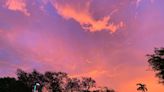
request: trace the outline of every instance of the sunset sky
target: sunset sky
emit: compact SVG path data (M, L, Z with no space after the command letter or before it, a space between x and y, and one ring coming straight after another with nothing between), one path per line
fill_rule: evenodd
M158 83L158 78L155 77L155 72L151 71L147 59L146 54L150 54L153 53L154 47L164 47L164 0L0 0L0 77L9 76L16 76L15 72L18 67L26 71L31 71L36 68L38 71L43 72L48 70L53 71L61 71L66 72L73 77L90 76L96 80L99 86L107 86L110 88L114 89L118 92L137 92L136 87L137 89L136 83L141 82L145 83L149 91L147 92L164 92L164 85Z

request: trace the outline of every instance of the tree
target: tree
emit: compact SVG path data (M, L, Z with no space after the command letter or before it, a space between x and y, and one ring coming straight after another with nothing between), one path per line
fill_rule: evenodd
M3 92L30 92L30 89L25 85L21 82L16 80L15 78L6 77L4 78L0 78L0 91Z
M164 48L155 48L154 53L153 54L149 54L147 55L148 57L148 62L154 71L156 71L156 76L160 79L159 82L164 84Z
M148 91L145 84L139 83L135 85L139 86L138 87L137 90L140 91L144 92Z
M18 80L22 82L29 87L30 87L29 79L29 75L27 73L20 69L17 69L17 76Z
M109 87L104 87L103 90L103 92L116 92L114 90L107 88Z
M107 88L109 87L99 87L94 90L92 91L95 92L116 92L112 89Z
M46 90L52 90L52 92L54 88L52 87L54 82L54 74L56 73L51 72L47 71L49 72L45 72L44 75L44 81L45 79L44 87L48 89ZM58 84L57 83L57 85L58 85Z
M41 86L39 90L41 91L42 87L46 84L50 84L50 90L51 88L53 92L63 92L65 89L65 84L67 83L65 83L68 77L66 73L62 72L45 72L45 74L42 74L35 70L34 70L30 73L24 72L23 70L19 69L17 71L18 80L25 84L28 88L29 86L29 89L33 89L34 85L37 83L39 83Z
M87 92L91 89L89 88L96 87L96 81L94 80L90 77L88 78L89 77L84 77L83 76L81 85L83 90Z
M51 92L114 92L114 90L111 90L106 87L103 87L103 89L97 89L96 86L96 81L90 77L74 78L69 77L67 73L61 72L45 72L44 74L37 72L39 71L33 70L33 71L28 73L20 69L18 69L17 72L17 80L14 78L8 78L10 77L4 78L0 78L0 91L5 92L32 92L32 89L36 89L39 91L37 92L42 92L46 91ZM39 86L35 85L38 84L39 84ZM95 89L97 90L94 90Z
M31 90L34 89L34 85L37 83L38 83L42 86L39 88L39 92L41 91L41 87L44 85L42 85L44 82L44 78L42 74L35 70L34 70L30 73L28 73L20 69L18 69L17 72L18 81L20 81L25 85Z
M67 74L63 72L46 72L44 75L45 79L45 83L46 82L50 83L51 89L52 87L53 92L63 92L65 89L66 82L68 78Z
M64 89L68 92L79 92L81 90L80 87L80 80L76 78L70 78L67 80L66 89Z

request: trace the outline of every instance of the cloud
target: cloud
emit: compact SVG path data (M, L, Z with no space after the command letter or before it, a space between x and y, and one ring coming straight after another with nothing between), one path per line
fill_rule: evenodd
M118 24L114 24L111 20L111 17L108 15L105 16L98 19L95 19L91 12L90 11L90 6L91 2L90 0L88 1L86 3L86 1L79 5L78 6L79 1L76 6L76 4L72 4L65 2L67 3L58 2L60 1L53 2L53 4L57 11L59 15L60 15L66 19L72 19L79 23L84 30L89 30L87 31L93 32L105 30L107 30L111 32L115 32L116 31L122 27L123 27L123 23L121 20Z
M24 0L7 0L5 6L6 4L6 6L9 10L18 11L19 11L23 13L28 16L30 16L30 14L27 9L26 6L26 4Z
M95 70L91 70L88 72L79 74L71 75L69 76L73 77L77 77L88 76L88 77L92 76L93 78L97 77L101 77L100 76L107 73L109 71L96 69Z
M137 7L139 4L142 0L137 0L136 3Z
M138 7L142 1L145 1L143 0L136 0L136 6ZM154 3L155 0L148 0L152 3Z

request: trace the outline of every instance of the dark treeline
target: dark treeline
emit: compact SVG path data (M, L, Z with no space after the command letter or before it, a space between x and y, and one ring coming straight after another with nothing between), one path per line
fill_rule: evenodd
M106 87L96 87L96 81L90 77L75 78L69 77L67 73L61 72L45 72L44 74L37 72L39 71L34 70L30 73L28 73L20 69L18 69L17 72L17 79L9 77L0 78L0 91L3 92L33 92L34 87L37 82L40 85L36 87L39 92L74 92L115 92L115 91L110 89Z
M38 92L116 92L106 87L97 87L96 85L96 81L90 77L74 78L70 77L67 73L61 72L45 72L44 74L37 72L39 71L34 70L30 73L28 73L20 69L18 69L17 72L17 79L9 77L0 78L0 92L33 92L32 88L33 89L36 87L36 90L38 90ZM150 54L147 55L149 64L155 72L157 77L161 80L158 81L163 84L164 84L164 48L155 48L154 53ZM148 91L145 84L141 83L138 83L137 86L138 86L137 90L140 91L144 92ZM37 82L39 85L40 86L36 86Z

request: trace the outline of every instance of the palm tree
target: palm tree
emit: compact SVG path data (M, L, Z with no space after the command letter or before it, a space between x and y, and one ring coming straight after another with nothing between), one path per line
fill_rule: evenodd
M135 85L139 86L138 87L137 90L140 91L145 92L149 90L147 89L145 84L139 83Z

